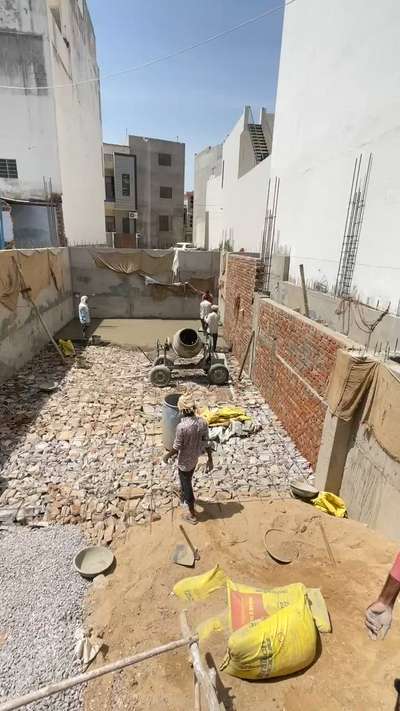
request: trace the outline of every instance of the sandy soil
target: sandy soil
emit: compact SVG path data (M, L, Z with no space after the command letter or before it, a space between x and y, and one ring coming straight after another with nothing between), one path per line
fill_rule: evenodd
M300 581L308 586L321 588L331 615L333 633L321 635L320 651L315 662L308 670L293 677L262 682L246 682L221 673L220 682L226 709L250 709L254 711L361 711L394 709L393 679L400 673L399 621L395 619L389 637L383 642L369 641L363 626L363 610L377 595L397 548L395 544L357 522L337 519L320 514L337 562L336 568L331 565L315 518L317 511L307 504L292 500L266 500L242 503L236 501L205 505L201 523L188 531L201 553L201 560L196 565L196 573L204 572L217 563L237 582L269 587ZM169 562L175 542L180 542L179 511L172 518L170 514L151 526L130 528L126 541L115 547L117 567L102 586L93 586L88 603L88 624L104 633L105 653L98 655L95 666L138 652L180 637L179 612L185 605L170 594L174 583L193 572ZM85 711L136 710L187 711L193 707L193 679L186 650L179 650L93 682L86 688ZM266 557L263 541L264 531L273 526L283 528L294 535L300 550L299 559L287 566L281 566ZM192 604L187 612L191 627L226 608L225 592L217 591L205 602ZM203 653L211 655L217 667L224 656L226 637L221 633L210 638L203 646Z

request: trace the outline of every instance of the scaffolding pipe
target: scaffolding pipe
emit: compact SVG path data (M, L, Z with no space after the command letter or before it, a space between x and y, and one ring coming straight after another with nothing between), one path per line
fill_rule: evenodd
M54 683L5 702L0 705L0 711L13 711L26 705L40 700L70 688L89 681L109 673L117 671L126 667L135 665L147 659L152 658L173 650L196 643L199 640L197 635L182 638L164 645L159 646L152 649L108 664L88 672L86 672L62 681Z

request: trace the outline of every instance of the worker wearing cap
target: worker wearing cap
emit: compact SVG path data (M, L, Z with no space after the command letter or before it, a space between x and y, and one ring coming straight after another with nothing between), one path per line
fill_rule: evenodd
M173 456L178 455L178 470L180 482L181 500L184 510L183 516L186 521L193 524L198 523L195 508L195 499L192 484L192 478L200 455L207 451L208 457L207 470L210 471L213 467L212 454L208 436L208 425L204 419L196 415L196 405L193 397L189 394L179 396L178 407L182 417L177 427L173 449L162 458L165 463Z
M212 339L212 349L215 353L217 347L218 333L219 321L218 306L213 305L210 312L206 318L207 327L210 335Z
M370 638L375 640L380 639L384 639L391 626L393 608L400 591L400 553L398 553L393 565L378 599L370 605L366 612L365 622Z

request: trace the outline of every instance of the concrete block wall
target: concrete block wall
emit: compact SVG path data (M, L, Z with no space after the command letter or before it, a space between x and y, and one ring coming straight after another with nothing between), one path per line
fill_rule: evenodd
M92 318L150 318L173 319L198 319L201 296L189 289L183 290L168 288L167 284L171 284L172 276L171 270L154 277L163 283L162 287L145 283L145 279L137 274L125 274L97 267L94 261L95 249L81 247L71 247L70 252L72 279L72 288L74 296L74 308L76 316L80 295L88 295ZM180 279L188 280L190 274L196 274L200 279L215 275L214 284L218 283L219 263L219 254L193 251L184 255ZM119 250L127 253L133 250Z
M15 311L11 311L0 304L0 382L10 377L20 368L37 354L49 340L43 329L33 308L29 302L20 295ZM56 250L61 256L64 288L58 292L53 282L40 292L35 301L50 331L53 335L70 321L73 313L69 254L67 248L60 248ZM24 254L28 254L30 250L24 250ZM0 254L0 268L1 266L1 252Z

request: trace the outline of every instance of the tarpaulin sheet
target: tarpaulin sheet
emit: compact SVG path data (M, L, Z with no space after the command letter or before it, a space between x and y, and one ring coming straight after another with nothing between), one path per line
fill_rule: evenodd
M9 252L5 250L0 253L0 303L11 311L15 310L17 305L19 292L19 278L14 259L14 252Z
M327 399L329 407L332 413L341 419L348 421L352 419L353 415L361 401L368 391L371 385L377 365L377 361L368 357L364 357L354 353L342 350L337 350L336 361L329 386Z
M62 291L64 287L63 267L62 262L62 254L50 251L49 250L48 255L50 273L53 279L57 291Z
M174 249L160 252L141 250L134 252L125 253L115 250L111 252L102 251L98 251L92 255L97 267L109 269L115 272L125 274L131 274L137 272L141 272L148 275L159 275L163 273L170 272L172 282L172 267L174 256Z
M377 441L385 452L398 461L400 461L400 439L399 434L400 412L400 375L392 371L381 362L375 370L373 381L370 389L363 419L367 426L373 433Z
M39 250L25 254L19 250L17 258L23 275L26 286L31 289L30 296L35 300L41 291L50 285L50 273L48 253L47 250Z

